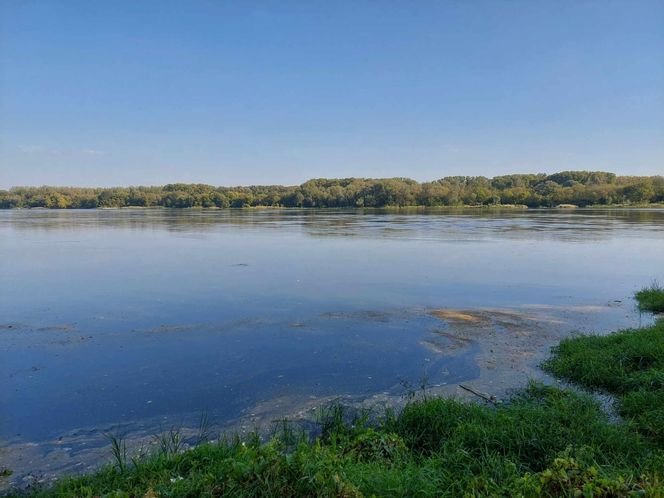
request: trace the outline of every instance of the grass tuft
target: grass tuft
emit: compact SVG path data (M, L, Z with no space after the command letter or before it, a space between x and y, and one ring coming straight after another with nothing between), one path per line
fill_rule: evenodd
M635 293L635 299L637 300L639 309L643 311L648 311L658 313L664 313L664 287L660 286L655 280L651 286L643 289Z
M110 442L111 446L111 452L113 459L115 465L120 473L122 473L126 470L127 466L127 453L126 442L123 436L109 433L106 436Z

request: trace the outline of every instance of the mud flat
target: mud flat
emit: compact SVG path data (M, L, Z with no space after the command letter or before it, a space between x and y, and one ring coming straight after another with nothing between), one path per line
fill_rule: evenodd
M634 314L633 306L624 304L620 301L612 301L602 305L581 305L559 306L543 304L525 304L514 308L434 309L427 311L430 315L440 320L443 326L440 330L436 330L434 338L428 340L428 346L446 352L458 348L464 348L474 344L479 347L474 359L479 367L479 375L469 383L479 390L503 398L510 389L521 387L531 379L553 383L558 382L540 369L541 362L548 357L551 347L567 336L589 332L607 332L611 330L610 317L626 317ZM457 386L437 386L437 392L468 398L473 396Z

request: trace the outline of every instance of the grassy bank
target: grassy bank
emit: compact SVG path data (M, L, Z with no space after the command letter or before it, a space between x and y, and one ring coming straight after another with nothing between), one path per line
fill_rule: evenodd
M562 389L532 384L499 406L466 403L455 400L422 396L409 402L399 414L354 413L340 406L327 407L320 419L320 434L313 439L286 423L277 425L273 438L263 442L256 434L246 439L225 439L182 453L165 444L154 456L133 461L117 450L115 463L92 475L61 480L53 488L29 491L33 497L105 496L109 497L316 496L360 497L367 496L664 496L664 345L664 320L653 326L604 336L578 337L562 341L544 367L556 374L591 389L607 391L615 395L624 421L611 421L593 396Z
M448 399L425 399L411 402L398 416L387 415L371 422L369 417L352 416L340 407L330 407L321 421L322 434L313 441L285 426L265 445L256 437L243 441L237 439L204 445L185 453L164 452L149 459L118 463L93 475L60 481L53 489L34 492L31 496L191 496L461 496L465 495L552 496L582 492L587 496L619 496L642 490L656 497L660 484L657 469L664 469L664 453L656 442L640 435L627 424L610 424L593 398L553 388L532 385L503 406L496 408L463 403Z
M664 447L664 320L659 319L654 326L633 330L625 330L606 336L588 336L563 340L554 350L552 357L544 367L556 376L570 380L587 388L607 392L617 397L619 412L631 426ZM640 309L655 312L664 312L664 289L654 284L635 294Z

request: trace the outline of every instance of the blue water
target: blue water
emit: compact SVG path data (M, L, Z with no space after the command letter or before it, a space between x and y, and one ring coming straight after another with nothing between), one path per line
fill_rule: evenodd
M421 345L441 322L425 313L430 308L511 307L533 304L559 306L599 304L629 299L633 291L657 278L664 282L664 210L473 211L139 210L45 211L0 211L0 439L11 441L43 441L73 430L206 410L220 420L233 419L260 403L282 396L369 395L400 390L404 381L414 383L425 374L431 381L455 382L476 378L475 347L440 355Z

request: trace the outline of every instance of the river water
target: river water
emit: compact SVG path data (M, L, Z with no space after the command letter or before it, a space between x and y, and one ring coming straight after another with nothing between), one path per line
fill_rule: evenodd
M630 296L657 277L664 281L664 210L219 210L122 210L72 211L20 210L0 211L0 442L6 449L21 448L17 456L7 449L4 456L19 471L67 469L80 464L75 454L85 446L102 446L82 437L116 429L153 431L174 424L187 424L204 412L219 425L246 420L263 420L338 396L357 400L402 395L406 386L425 380L436 387L476 382L497 392L523 383L526 376L537 376L537 364L559 337L572 333L602 332L643 323ZM55 453L68 456L65 465L37 458Z

